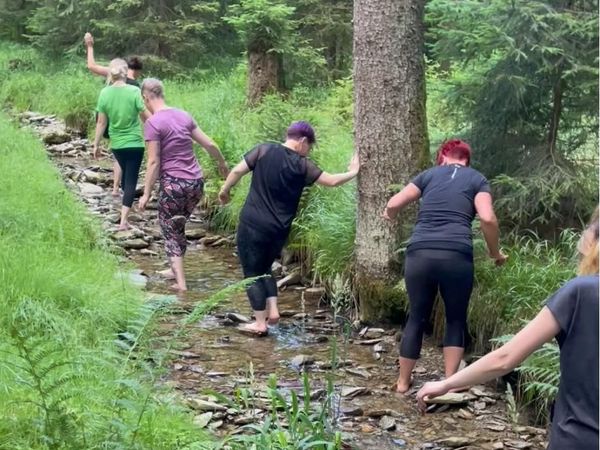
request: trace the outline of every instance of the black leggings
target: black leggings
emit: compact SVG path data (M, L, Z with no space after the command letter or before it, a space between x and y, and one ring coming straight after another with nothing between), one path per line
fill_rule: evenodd
M409 317L404 330L400 350L400 356L412 359L419 359L424 329L429 320L439 288L445 306L446 324L445 335L443 343L444 347L464 347L466 328L467 311L473 284L473 278L474 272L472 256L450 250L419 249L407 252L405 267L405 281L410 303Z
M262 275L269 275L259 279L251 285L246 291L253 311L264 311L266 308L266 299L272 297L277 297L277 288L275 280L271 273L271 267L276 258L280 255L286 240L287 236L269 234L261 232L242 222L240 222L237 232L237 241L238 253L245 278L255 277Z
M131 208L135 195L139 174L144 152L144 147L139 147L137 148L111 149L122 170L122 179L123 193L122 205Z

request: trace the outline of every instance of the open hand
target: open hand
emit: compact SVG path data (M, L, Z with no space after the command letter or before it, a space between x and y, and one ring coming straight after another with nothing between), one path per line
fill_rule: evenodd
M449 389L446 385L444 381L440 381L436 382L429 382L425 383L423 387L417 392L416 396L418 404L419 409L424 413L426 409L426 405L425 400L431 398L437 397L447 393Z

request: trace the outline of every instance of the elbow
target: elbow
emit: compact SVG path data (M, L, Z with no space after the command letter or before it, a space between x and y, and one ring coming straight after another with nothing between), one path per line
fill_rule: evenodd
M511 356L510 352L509 352L501 347L501 348L495 351L493 360L490 363L490 369L498 374L499 377L506 374L513 370L518 364Z
M489 213L491 214L487 214L481 215L480 214L479 219L482 225L489 226L497 226L498 224L497 218L494 213Z

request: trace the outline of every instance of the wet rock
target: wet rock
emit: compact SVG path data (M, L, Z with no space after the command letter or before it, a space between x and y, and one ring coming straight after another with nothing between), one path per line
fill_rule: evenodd
M426 399L425 402L429 404L447 404L449 405L464 404L477 398L474 395L466 393L448 393L441 396Z
M135 223L139 223L144 221L144 217L139 214L134 213L130 213L128 216L128 221L131 222Z
M370 425L365 423L366 424L361 424L360 429L361 432L364 433L372 433L376 431L376 428Z
M228 245L231 243L228 238L222 237L217 240L211 243L210 246L213 247L219 247L224 245Z
M145 256L156 257L159 255L158 252L151 250L147 248L143 248L145 249L140 249L140 254Z
M367 395L371 392L367 388L363 387L344 387L341 391L341 396L345 398L353 398L358 396Z
M367 371L363 369L357 368L346 368L345 370L347 373L361 377L365 379L369 379L371 378L371 374Z
M283 271L283 267L282 264L277 261L274 261L271 267L271 271L274 277L278 278L282 276Z
M233 312L229 312L225 314L225 317L231 320L236 323L250 323L251 321L249 318L241 314Z
M77 183L77 185L80 191L81 195L86 196L100 196L104 195L104 189L101 187L91 183L83 182L81 183Z
M209 423L213 416L213 412L209 412L211 411L195 416L193 420L194 424L195 424L200 428L205 428Z
M528 442L524 441L516 440L505 440L504 442L505 446L509 447L509 448L521 450L523 449L527 449L532 447L532 444Z
M383 353L388 352L388 350L384 343L382 342L380 342L373 347L373 351L376 353Z
M362 340L356 341L357 344L364 345L374 345L380 343L382 340L382 338L378 338L374 339Z
M403 447L406 446L407 442L405 440L401 439L397 438L399 439L392 439L392 441L395 445L399 447Z
M366 416L373 418L380 418L387 415L390 416L395 417L399 417L400 415L396 412L392 410L388 409L373 409L375 410L371 410L367 411Z
M364 415L363 414L363 409L357 406L346 406L341 408L341 412L344 416L351 417L356 417Z
M301 276L299 271L294 271L277 282L277 287L280 289L284 287L294 285L300 283L301 279Z
M325 295L326 291L324 287L312 287L305 289L305 298L308 300L320 301Z
M195 227L197 228L189 228L185 230L185 235L187 239L193 240L197 240L202 238L206 236L207 234L206 230L202 229L204 228L199 228Z
M461 447L466 446L472 443L472 440L466 437L453 436L444 439L438 440L437 444L448 447L453 448L457 448Z
M226 407L217 403L197 398L190 398L186 401L190 407L196 410L203 411L209 411L213 412L220 411L227 411Z
M386 415L381 418L379 422L379 427L386 431L390 431L395 429L396 427L396 422L394 418Z
M374 339L382 337L385 333L385 330L380 328L369 328L363 336L366 339Z
M106 176L95 171L89 170L84 170L83 173L84 180L90 183L97 184L102 184L107 182L108 180Z
M148 247L149 245L150 244L142 239L136 238L138 239L135 239L120 241L119 244L122 247L126 249L143 249Z
M201 358L201 356L195 353L188 351L175 350L171 350L170 349L169 354L183 358L189 358L187 359L196 358Z
M293 367L298 368L299 368L314 364L315 360L316 359L312 356L300 354L291 359L290 363Z
M211 371L206 373L206 376L211 377L221 377L229 375L227 372Z
M291 317L296 320L306 320L309 318L309 314L305 313L297 313L292 316Z

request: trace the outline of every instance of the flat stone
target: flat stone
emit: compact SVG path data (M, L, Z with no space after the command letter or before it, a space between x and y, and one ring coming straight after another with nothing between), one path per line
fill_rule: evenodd
M382 340L382 338L378 338L374 339L362 340L356 341L357 344L364 345L374 345L380 343Z
M251 321L248 317L244 316L244 315L233 312L229 312L225 314L225 317L231 320L236 323L250 323Z
M366 339L373 339L381 337L385 334L385 330L380 328L369 328L363 336Z
M126 249L140 249L147 248L150 244L142 239L136 238L138 239L136 239L121 241L119 243L120 246Z
M467 410L463 408L464 409L460 409L457 413L457 416L462 419L467 420L471 420L475 417L472 413Z
M203 411L209 411L213 412L220 411L226 411L227 409L226 407L217 403L197 398L191 398L187 400L190 407L196 410Z
M453 436L451 437L445 438L437 441L437 444L448 447L452 448L456 448L466 446L472 443L472 440L466 437Z
M87 169L83 171L83 175L85 179L85 181L95 184L99 184L107 182L108 180L106 176L95 171Z
M104 195L104 191L105 192L103 188L94 184L85 182L81 182L83 183L77 183L78 189L79 187L80 193L84 196L100 196Z
M347 373L361 377L365 379L370 379L371 375L368 371L364 369L354 368L346 368L345 370Z
M222 238L219 236L212 235L210 236L206 236L200 239L199 242L200 244L205 246L209 246L220 239Z
M363 387L344 387L341 391L341 396L347 398L353 398L358 396L367 395L371 392L367 388Z
M388 350L384 343L381 342L375 345L374 344L373 351L376 353L383 353L388 352Z
M277 261L273 262L273 263L271 267L271 271L274 277L278 278L282 275L283 271L283 267L282 264Z
M516 440L505 440L504 443L507 447L520 450L523 449L527 449L532 447L532 444L528 442L524 441Z
M213 412L209 412L211 411L195 416L193 420L194 424L195 424L200 428L205 428L209 423L213 416Z
M118 241L130 240L132 239L141 238L145 235L142 231L135 229L130 229L128 230L118 231L112 235L112 238Z
M383 430L390 431L395 429L396 427L396 422L394 418L386 415L381 418L379 422L379 427L383 429Z
M290 364L294 367L298 368L314 364L315 360L316 359L312 356L301 354L300 354L291 359Z
M207 235L207 231L202 228L189 228L191 229L186 229L185 234L186 238L192 240L197 240L202 238L206 236Z
M356 417L364 415L363 414L363 409L357 406L346 406L341 408L341 412L344 416L351 417Z
M55 123L50 126L43 128L40 132L41 137L44 143L49 145L54 144L61 144L67 142L71 139L71 135L68 132L63 124Z
M277 282L277 287L280 288L293 285L300 283L301 279L301 276L299 271L294 271Z
M429 404L450 404L448 405L464 404L477 398L474 395L466 393L448 393L441 396L426 399L425 402Z

